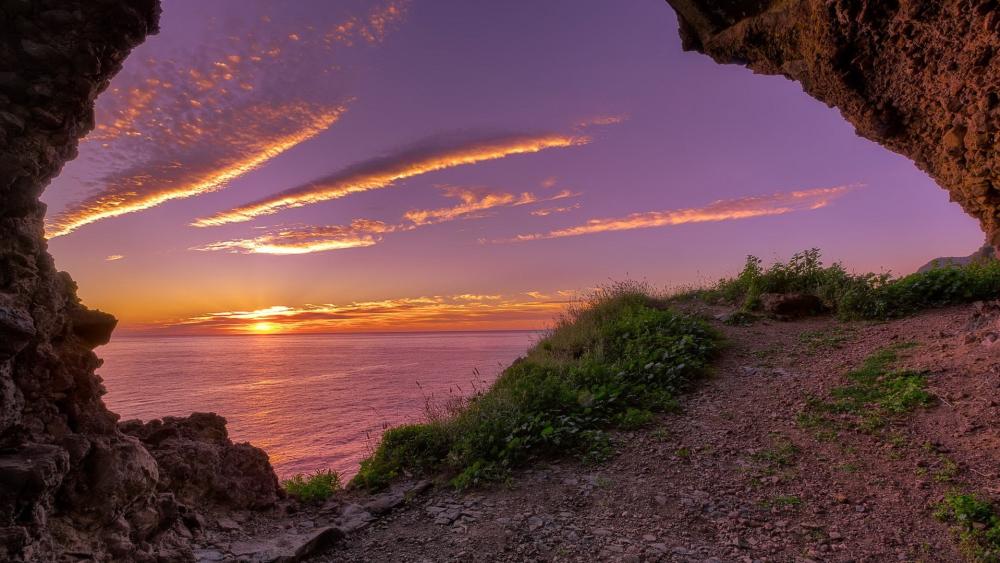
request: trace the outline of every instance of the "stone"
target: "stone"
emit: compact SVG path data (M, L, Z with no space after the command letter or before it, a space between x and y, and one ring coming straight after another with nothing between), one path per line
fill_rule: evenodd
M817 296L805 293L764 293L760 297L761 306L766 314L779 319L792 319L816 315L824 311L824 306L822 302Z
M9 306L0 306L0 361L5 361L20 352L36 334L34 323L29 313L25 309Z
M939 257L931 260L917 269L917 273L924 273L936 269L968 265L972 263L984 263L996 259L995 250L991 244L987 243L975 252L967 256L961 257Z
M76 308L70 316L73 333L83 341L88 347L93 348L107 344L110 340L113 331L117 324L117 319L112 315L96 310L91 310L84 308Z
M265 452L248 444L235 444L229 439L225 419L215 413L194 413L188 417L166 417L144 423L137 421L126 421L119 425L122 431L139 439L155 458L161 470L158 487L160 491L173 493L180 502L196 506L221 506L240 509L256 509L272 507L282 494L278 481Z
M405 494L401 491L385 493L376 496L363 505L364 510L370 513L377 515L384 514L401 505L405 500Z
M342 532L347 533L359 530L367 526L374 518L371 514L358 504L351 503L346 505L341 513L336 520L336 525ZM450 523L453 519L446 521L446 523Z

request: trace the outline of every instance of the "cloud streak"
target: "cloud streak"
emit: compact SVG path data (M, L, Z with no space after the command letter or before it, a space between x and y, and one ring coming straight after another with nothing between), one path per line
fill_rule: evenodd
M224 251L249 254L293 255L372 246L380 242L384 233L412 230L424 226L481 216L488 211L499 208L519 206L574 197L578 195L568 190L563 190L551 196L541 197L528 191L517 194L486 189L453 186L442 186L445 197L461 200L458 205L443 208L406 211L401 223L392 225L370 219L356 219L349 225L307 226L281 227L256 237L223 241L192 248L201 251Z
M600 218L592 219L583 224L554 230L544 233L524 234L498 242L515 242L578 236L597 233L661 227L692 223L715 222L779 215L799 211L820 209L852 190L863 186L862 183L840 186L802 190L716 201L704 207L662 211L640 212L617 218Z
M46 229L48 238L66 235L83 226L100 220L145 210L171 200L188 198L221 189L229 182L256 169L268 161L329 128L345 111L344 107L325 107L302 103L267 105L233 111L209 125L194 128L186 138L188 148L180 160L167 156L103 177L96 182L106 186L94 195L68 208L49 222Z
M550 298L538 292L529 292L539 297L531 297L528 293L515 295L465 294L446 296L429 296L353 302L348 304L324 304L296 306L274 306L256 310L215 312L161 324L157 329L185 333L222 333L239 334L269 332L319 333L324 332L389 331L439 329L463 329L509 327L534 328L560 314L571 301L567 298Z
M171 200L188 198L216 190L332 126L343 113L350 98L343 93L342 66L346 50L356 45L378 45L404 18L409 0L382 0L360 11L347 8L325 10L307 24L280 11L273 12L275 5L247 0L246 10L222 21L209 20L196 50L163 35L138 48L95 106L95 130L81 143L81 159L69 166L69 176L77 169L86 169L73 189L92 189L80 202L66 206L47 226L48 237L62 236L96 221L149 209Z
M410 210L405 213L404 218L417 226L440 223L473 216L485 211L497 208L519 206L573 197L578 195L568 190L563 190L552 196L540 197L530 192L523 192L519 194L492 191L485 188L472 188L452 186L443 186L442 190L446 197L459 199L461 203L455 206L437 209L419 210Z
M534 153L553 148L572 147L590 142L587 136L548 133L536 135L517 134L458 140L428 139L414 146L391 155L360 163L337 173L230 210L196 220L193 226L204 227L249 221L258 217L275 213L280 211L340 198L351 194L390 187L401 180L444 169L508 157L513 155Z
M282 228L257 237L218 242L192 248L201 251L227 251L236 253L255 254L292 255L373 246L382 240L381 235L398 229L399 227L372 220L356 219L350 225L312 226L302 226Z

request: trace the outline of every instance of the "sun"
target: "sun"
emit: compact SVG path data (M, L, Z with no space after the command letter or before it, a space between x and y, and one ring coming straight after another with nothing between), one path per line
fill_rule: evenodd
M277 332L279 328L275 323L267 322L258 322L253 324L249 327L252 332L257 333L270 333Z

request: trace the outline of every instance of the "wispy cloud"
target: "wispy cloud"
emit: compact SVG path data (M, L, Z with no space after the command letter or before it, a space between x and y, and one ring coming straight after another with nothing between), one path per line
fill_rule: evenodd
M167 155L112 174L97 181L106 186L91 197L71 206L51 220L47 226L47 234L50 238L65 235L83 226L100 220L145 210L171 200L187 198L218 190L234 179L251 171L291 148L315 136L330 127L344 111L343 107L326 107L296 103L275 106L267 105L230 112L224 117L216 117L212 123L194 128L184 139L184 154L174 158Z
M349 225L309 226L280 227L255 237L218 242L192 248L201 251L228 251L237 253L291 255L373 246L382 240L381 234L412 230L424 226L481 216L488 211L499 208L525 205L573 197L578 195L568 190L563 190L553 195L541 196L528 192L517 194L477 187L441 186L444 196L461 200L458 205L435 209L406 211L400 224L387 224L383 222L365 219L356 219Z
M193 225L203 227L248 221L260 216L272 214L280 211L339 198L352 194L389 187L399 180L458 166L499 159L518 154L534 153L552 148L570 147L590 142L586 136L547 133L535 135L521 134L446 140L439 138L427 139L409 148L387 156L360 163L334 174L237 208L196 220Z
M114 254L116 255L110 255L105 258L105 261L117 261L126 258L122 255Z
M487 188L472 188L456 186L445 186L441 188L446 197L459 199L461 203L455 206L428 210L410 210L405 213L404 218L417 226L445 222L472 216L485 211L502 207L518 206L573 197L578 195L568 190L564 190L552 196L539 196L530 192L524 192L517 194L494 191Z
M429 296L355 302L343 305L329 304L294 306L274 306L252 311L230 311L210 313L161 324L158 328L166 331L200 333L325 332L425 330L429 329L526 328L539 327L564 310L570 300L566 298L548 298L539 293L539 298L522 295L463 294L448 296Z
M398 229L399 227L372 220L356 219L349 225L286 227L252 238L224 241L193 248L202 251L226 251L240 253L255 254L291 255L372 246L381 241L381 235Z
M560 213L564 213L581 208L580 202L569 206L551 207L534 210L529 213L533 216L537 216L542 217Z
M511 242L568 237L612 231L620 231L705 222L716 222L784 214L799 211L819 209L828 205L834 200L863 185L852 184L841 186L802 190L716 201L704 207L661 211L640 212L617 218L600 218L592 219L583 224L542 233L524 234L500 242Z
M280 14L251 16L252 9L224 21L208 21L204 39L195 50L179 45L170 52L168 38L156 39L138 49L96 104L96 129L83 142L79 161L69 166L88 167L77 187L90 188L92 193L61 211L46 225L48 237L62 236L90 223L151 208L171 200L191 197L216 190L334 125L351 99L343 92L338 52L357 44L377 44L405 17L407 0L384 0L355 15L346 9L325 11L307 25ZM275 8L262 3L254 7L265 11Z
M577 128L584 128L598 126L607 126L620 124L628 120L629 116L626 114L620 114L616 115L599 115L588 118L577 123Z

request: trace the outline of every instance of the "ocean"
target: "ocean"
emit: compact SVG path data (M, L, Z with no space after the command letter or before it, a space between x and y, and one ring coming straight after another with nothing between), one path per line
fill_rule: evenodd
M227 418L230 437L237 442L248 441L266 451L280 478L330 467L348 478L356 473L360 461L371 451L386 427L424 420L427 401L439 401L455 396L466 396L491 384L506 365L523 354L540 337L538 332L444 332L393 334L199 336L183 337L115 336L110 344L96 350L105 363L98 370L108 391L103 400L125 420L187 415L196 411L217 413Z

